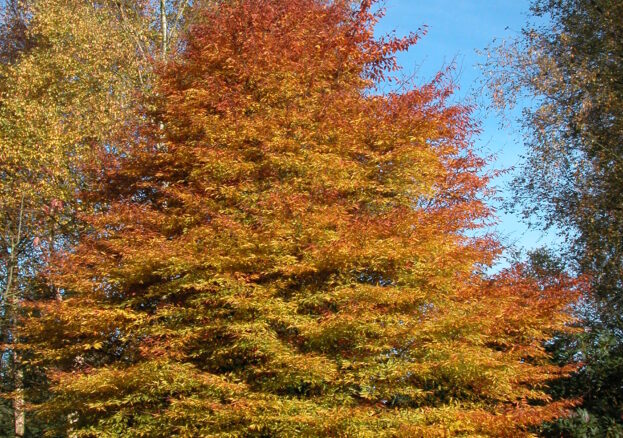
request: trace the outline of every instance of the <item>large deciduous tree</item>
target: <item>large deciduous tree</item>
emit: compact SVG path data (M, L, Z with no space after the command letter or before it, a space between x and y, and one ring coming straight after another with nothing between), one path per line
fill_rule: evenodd
M555 227L564 237L565 260L572 269L592 276L592 293L581 309L587 332L563 348L567 354L581 358L584 365L567 390L585 397L584 407L589 411L577 417L579 435L605 436L609 428L615 434L623 433L620 423L623 419L623 284L623 27L623 2L619 0L534 0L531 9L539 21L526 26L519 40L498 47L491 59L495 95L502 106L512 104L518 96L527 96L534 104L523 112L528 151L523 166L514 183L516 199L526 215L540 220L542 225Z
M414 44L418 36L376 39L371 2L308 0L235 0L199 9L196 22L179 47L179 57L161 68L151 112L133 132L132 143L125 154L116 155L88 194L100 208L83 218L91 227L77 247L58 259L54 279L66 299L41 305L42 318L30 320L28 335L49 366L53 397L39 409L52 426L48 433L84 436L364 436L529 435L532 426L564 414L570 402L552 402L542 389L546 381L565 372L551 363L542 343L555 331L564 331L570 316L564 311L574 295L571 284L562 278L539 283L523 275L520 266L488 279L481 271L494 260L499 247L491 237L474 237L492 214L485 203L487 178L481 173L485 161L473 154L470 141L476 129L467 107L446 102L453 89L441 75L429 84L386 95L377 94L374 87L396 68L394 54Z

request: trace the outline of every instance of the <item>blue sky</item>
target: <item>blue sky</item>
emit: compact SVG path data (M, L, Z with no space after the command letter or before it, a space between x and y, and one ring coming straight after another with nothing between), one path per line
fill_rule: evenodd
M427 34L407 53L401 54L398 59L405 73L412 74L422 83L430 79L440 70L454 62L456 66L456 80L460 88L457 93L456 99L475 99L484 104L479 81L482 73L478 65L485 60L476 50L482 50L496 39L500 40L518 36L523 25L529 19L529 0L384 0L386 15L377 26L377 33L382 34L396 30L397 35L403 35L427 25ZM503 127L497 114L481 106L474 115L482 124L482 132L476 140L476 147L486 154L496 154L496 159L492 166L497 169L508 169L518 164L524 150L521 135L513 125ZM497 228L503 243L526 249L542 246L554 241L553 237L537 230L529 230L518 217L498 211L500 222ZM505 198L509 195L507 185L511 174L495 180L495 184Z

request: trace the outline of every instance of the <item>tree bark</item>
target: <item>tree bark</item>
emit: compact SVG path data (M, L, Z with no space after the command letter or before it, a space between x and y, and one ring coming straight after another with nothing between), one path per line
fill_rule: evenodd
M161 29L162 59L165 60L167 55L168 43L168 37L166 9L166 0L160 0L160 13Z
M21 362L19 353L14 352L14 374L15 394L13 402L14 416L14 432L16 438L22 438L25 434L25 401L23 376L23 370L20 363Z
M18 350L19 337L18 332L18 322L20 301L18 296L18 292L13 290L13 284L18 274L18 253L21 242L22 227L24 210L24 195L22 195L18 215L18 225L16 234L11 239L11 251L9 261L5 291L5 296L10 305L10 324L13 361L14 396L13 401L14 431L15 437L23 437L25 433L25 405L23 379L23 370L21 366L21 360Z

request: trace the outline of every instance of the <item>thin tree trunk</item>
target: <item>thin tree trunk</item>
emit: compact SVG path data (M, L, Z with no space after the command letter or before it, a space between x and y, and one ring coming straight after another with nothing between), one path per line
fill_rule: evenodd
M13 402L14 416L14 422L15 438L23 438L25 434L25 411L24 378L23 370L20 363L21 359L18 352L14 351L14 364L15 368L14 373L15 395Z
M168 45L168 32L167 27L166 4L166 0L160 0L160 16L161 26L162 60L166 60Z
M181 20L185 18L184 14L186 9L189 5L189 0L185 0L179 4L178 3L178 8L176 16L167 38L168 40L168 44L175 41L180 30L181 24Z
M12 340L14 392L13 404L14 422L14 436L20 438L24 436L25 432L25 404L23 378L23 370L21 366L21 358L19 354L17 345L19 341L18 328L18 321L20 300L18 296L18 292L13 290L13 284L17 276L18 264L18 253L21 240L24 206L24 195L22 195L20 203L17 233L11 240L11 250L7 280L5 291L5 296L10 304L10 327Z

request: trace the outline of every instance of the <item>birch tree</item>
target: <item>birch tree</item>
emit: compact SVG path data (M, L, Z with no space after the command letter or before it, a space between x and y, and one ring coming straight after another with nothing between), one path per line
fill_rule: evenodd
M7 401L0 412L2 435L23 436L25 431L24 390L42 386L41 376L20 351L23 339L19 335L23 319L28 316L23 305L46 296L62 301L63 292L51 286L45 277L50 263L58 249L69 247L81 231L80 216L91 207L86 188L104 174L108 156L123 152L124 140L120 130L136 115L137 95L150 93L153 67L164 61L186 23L191 4L188 0L165 2L134 1L36 0L8 0L3 7L0 40L0 184L1 266L2 344L1 369Z
M86 163L94 163L100 147L114 144L116 132L126 122L132 107L138 66L134 48L122 36L111 14L96 10L86 2L43 0L28 2L10 2L5 8L0 76L0 241L2 296L2 356L6 398L12 399L12 406L3 417L13 418L7 436L25 436L27 425L25 414L26 392L38 385L36 369L32 366L26 340L22 334L22 322L28 315L25 304L44 296L62 297L62 292L48 286L45 276L49 261L57 250L69 244L80 231L75 217L87 207L76 191L87 182Z
M564 387L559 388L565 395L584 398L583 408L572 422L566 422L552 435L595 436L621 436L623 430L623 296L623 0L533 0L531 4L535 20L525 26L520 38L491 49L488 68L495 102L503 108L525 101L533 104L523 109L521 120L528 148L525 158L513 184L517 209L540 226L551 227L560 232L565 263L576 272L592 276L591 294L585 297L580 313L586 332L562 344L558 353L581 361L583 365L578 374Z

